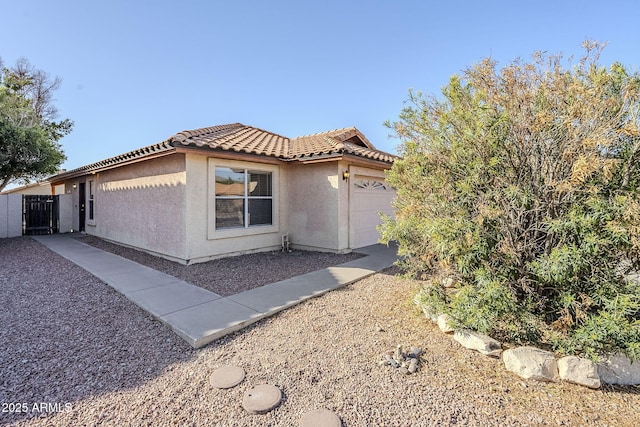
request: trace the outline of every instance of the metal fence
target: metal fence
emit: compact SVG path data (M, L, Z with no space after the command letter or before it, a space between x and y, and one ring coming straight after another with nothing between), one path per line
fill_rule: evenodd
M31 195L23 195L23 235L36 235L55 234L59 232L59 196Z

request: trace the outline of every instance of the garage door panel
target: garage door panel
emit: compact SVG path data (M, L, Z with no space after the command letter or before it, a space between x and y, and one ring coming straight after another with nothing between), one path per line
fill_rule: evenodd
M395 195L395 191L380 178L361 176L356 176L353 186L351 209L351 221L352 248L357 248L372 245L377 243L379 238L379 234L376 228L382 221L379 213L383 213L389 215L393 215L392 201Z

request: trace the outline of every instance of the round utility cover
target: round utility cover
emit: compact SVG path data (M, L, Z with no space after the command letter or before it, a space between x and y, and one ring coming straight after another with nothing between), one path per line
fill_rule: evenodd
M325 409L317 409L306 413L302 418L299 425L301 427L341 427L342 423L341 419L333 412L329 410Z
M214 387L221 389L231 388L237 385L243 381L245 377L245 371L241 367L233 366L226 366L218 369L211 375L210 380L210 384Z
M278 388L272 385L265 384L261 384L247 391L244 395L242 405L245 410L253 414L258 414L267 412L278 406L282 398L282 393Z

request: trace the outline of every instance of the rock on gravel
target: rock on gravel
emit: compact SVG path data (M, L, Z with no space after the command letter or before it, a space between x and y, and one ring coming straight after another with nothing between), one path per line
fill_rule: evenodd
M301 304L195 351L161 324L94 277L28 238L0 239L0 405L0 424L23 426L114 426L125 425L148 426L170 425L191 426L296 426L307 412L321 407L333 412L348 426L396 425L409 426L450 425L500 426L570 425L635 426L640 399L636 388L605 386L597 391L570 384L525 382L503 368L501 362L464 349L425 318L410 301L420 284L394 277L394 268ZM421 368L413 375L394 375L376 365L381 353L398 345L422 347ZM279 406L265 414L251 415L241 407L244 392L262 383L272 384L282 391L283 399ZM210 376L217 368L230 365L244 368L246 380L232 389L216 389L209 384ZM376 324L386 332L375 332Z

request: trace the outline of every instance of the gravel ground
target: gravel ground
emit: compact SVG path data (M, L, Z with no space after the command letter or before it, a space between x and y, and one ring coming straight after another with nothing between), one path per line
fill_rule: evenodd
M395 277L393 268L301 304L195 351L168 329L99 280L27 237L0 240L0 411L0 424L27 426L55 426L59 425L142 426L295 426L306 411L322 407L337 412L346 426L509 425L566 425L635 426L640 416L640 394L637 387L605 387L599 391L566 384L546 384L524 381L504 370L501 362L464 349L424 318L410 300L419 284ZM264 415L250 415L241 407L242 395L251 387L264 382L278 386L285 396L279 407ZM399 345L424 347L421 370L409 377L377 364L381 354ZM248 372L245 381L233 389L219 390L209 386L209 377L216 368L230 364L241 366Z
M343 254L303 251L294 251L290 253L284 253L280 251L266 252L230 257L189 265L184 265L155 256L130 248L108 242L94 236L80 234L73 236L79 241L127 258L223 296L229 296L240 292L314 271L357 259L364 255L356 253ZM265 266L268 266L269 273L265 275Z

